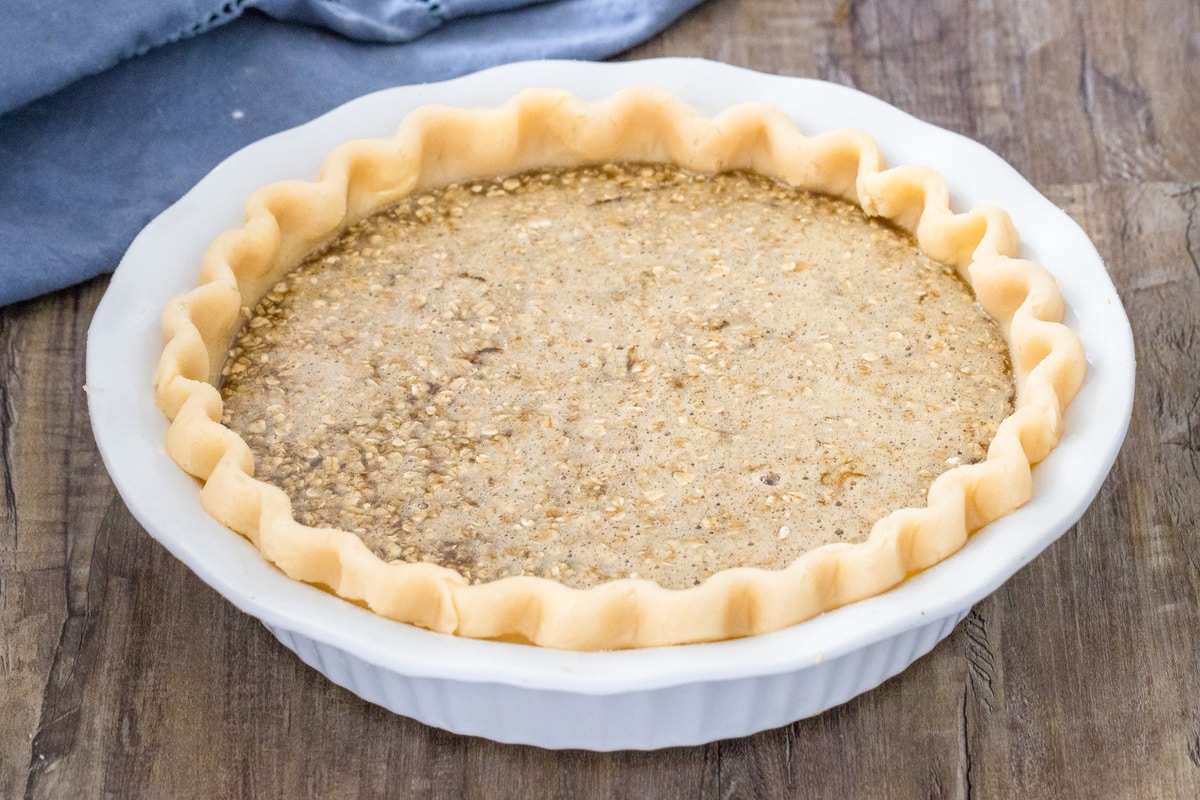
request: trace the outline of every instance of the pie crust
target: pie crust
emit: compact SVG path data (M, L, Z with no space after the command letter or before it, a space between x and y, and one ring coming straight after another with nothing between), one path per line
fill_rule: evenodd
M274 183L250 195L244 226L217 237L204 256L199 287L170 301L162 320L167 343L155 379L156 401L172 423L167 434L167 451L182 468L204 482L200 502L214 518L250 539L268 559L292 578L323 586L386 617L461 636L507 639L566 649L617 649L725 639L777 630L834 608L884 591L960 549L970 532L1018 508L1032 495L1031 465L1043 459L1062 436L1062 412L1083 381L1086 364L1080 340L1061 323L1065 310L1055 279L1037 264L1017 258L1019 240L1006 213L990 206L953 214L944 180L929 169L910 166L886 169L878 147L862 132L844 129L808 138L779 110L761 103L738 106L708 120L663 91L635 87L593 104L550 90L527 90L501 109L483 111L428 107L412 112L394 139L348 142L329 155L317 181ZM866 542L829 545L807 552L784 570L726 569L688 590L668 590L646 580L623 579L579 590L544 578L521 576L473 585L455 571L428 563L384 563L352 532L299 525L284 491L253 478L253 456L243 439L220 423L223 403L216 387L231 339L259 298L310 252L347 226L415 192L467 180L545 168L613 161L669 162L699 173L749 169L798 188L844 198L914 234L926 256L956 268L1008 340L1017 393L1014 413L1001 422L984 462L952 468L932 483L926 508L899 509L876 522Z

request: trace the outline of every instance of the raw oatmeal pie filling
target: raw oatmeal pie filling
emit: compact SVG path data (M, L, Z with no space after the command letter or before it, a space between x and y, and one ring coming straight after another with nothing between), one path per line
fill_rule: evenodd
M250 540L281 572L396 620L455 635L591 650L684 644L767 633L885 591L958 551L973 532L1026 504L1033 492L1032 470L1063 436L1063 412L1085 379L1086 360L1053 275L1019 255L1020 242L1006 212L989 205L953 212L945 180L927 167L887 167L877 144L859 130L806 135L778 108L750 103L707 118L663 91L639 86L592 103L552 90L526 90L499 109L416 108L392 139L348 141L326 157L317 180L273 183L249 195L244 224L217 237L204 253L197 287L173 299L163 313L164 347L154 381L155 400L170 421L165 449L177 464L200 481L199 503L214 519Z
M264 297L236 341L223 373L224 421L250 444L259 478L286 490L298 522L353 531L383 560L426 561L452 568L474 583L529 573L581 589L621 578L646 578L672 590L689 587L722 570L743 566L780 569L824 543L863 541L874 522L895 509L920 505L934 478L956 464L981 462L1000 421L1011 413L1013 388L1005 338L954 271L923 256L909 236L845 201L795 190L747 171L702 175L665 165L611 164L600 167L543 170L424 192L362 221L313 254Z

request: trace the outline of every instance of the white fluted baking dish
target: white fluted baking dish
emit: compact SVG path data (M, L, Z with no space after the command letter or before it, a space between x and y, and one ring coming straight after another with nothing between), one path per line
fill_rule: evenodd
M968 610L1073 524L1095 496L1122 442L1132 406L1134 361L1129 323L1097 252L1080 228L989 149L855 91L824 82L765 75L707 61L670 59L616 64L529 62L501 67L445 83L395 88L357 99L308 124L255 143L225 161L139 235L121 263L89 331L87 376L93 429L107 467L130 510L154 537L235 605L258 618L287 646L333 681L391 710L452 731L555 748L657 748L749 734L812 715L874 687L932 648ZM766 100L785 110L807 133L858 126L876 138L890 164L923 164L939 170L947 180L955 209L991 202L1008 210L1023 240L1022 255L1042 264L1058 277L1069 308L1067 323L1080 335L1089 357L1089 378L1066 413L1066 435L1034 473L1034 498L1027 506L976 533L960 552L891 591L773 634L718 643L617 652L569 652L441 635L387 620L280 574L245 540L213 521L199 506L197 484L170 461L162 445L167 423L154 404L150 381L161 347L158 316L169 298L195 284L201 252L216 235L239 224L243 200L254 188L276 180L313 177L326 154L345 139L389 136L408 112L428 103L491 108L531 85L565 89L585 99L598 99L635 83L661 86L710 115L747 100Z

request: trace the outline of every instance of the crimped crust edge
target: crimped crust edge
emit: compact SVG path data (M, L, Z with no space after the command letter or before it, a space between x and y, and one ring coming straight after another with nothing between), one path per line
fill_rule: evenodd
M1062 436L1063 412L1083 382L1087 365L1079 338L1062 323L1065 307L1055 279L1040 265L1018 258L1019 239L1006 212L988 205L954 214L944 180L934 170L910 165L888 169L874 140L859 130L841 130L806 137L782 111L760 102L734 107L709 120L662 90L635 86L593 104L551 89L528 89L497 110L464 110L427 105L408 115L395 138L347 142L329 154L315 182L289 181L263 186L247 200L245 224L216 238L205 253L198 287L169 301L162 320L166 343L155 376L155 400L170 421L166 449L179 466L203 482L201 504L219 522L250 539L266 558L291 578L322 586L385 617L464 637L509 639L564 649L589 650L646 647L726 639L775 631L848 603L881 593L961 549L970 533L1025 504L1032 494L1032 466L1045 458ZM470 586L458 572L434 564L384 563L351 532L304 526L293 520L290 501L280 489L253 478L253 457L243 439L221 423L222 401L215 386L230 343L247 309L313 248L370 213L421 189L533 169L620 160L670 162L701 173L746 168L806 190L842 197L912 232L928 257L955 267L1008 340L1017 392L1014 414L1003 420L983 462L953 468L933 481L926 507L899 509L877 521L863 543L831 544L807 552L783 570L725 569L690 589L669 590L647 580L624 579L581 590L529 575Z

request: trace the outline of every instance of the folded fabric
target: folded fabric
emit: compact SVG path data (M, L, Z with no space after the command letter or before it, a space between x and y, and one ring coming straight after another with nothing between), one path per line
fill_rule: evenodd
M552 0L161 0L152 4L139 0L109 0L48 7L38 0L8 0L7 23L0 30L0 114L63 87L77 79L101 71L125 59L142 55L153 48L195 36L238 17L248 8L256 8L279 20L321 26L348 37L365 41L399 43L413 40L454 19L510 10Z
M229 154L263 136L299 124L361 94L396 85L446 79L505 62L537 58L599 59L618 53L658 32L700 0L273 0L261 0L262 13L237 0L213 8L212 0L181 0L146 5L138 0L107 0L101 14L92 3L46 12L28 0L12 0L18 7L0 28L0 111L0 157L0 306L112 271L136 232ZM70 40L57 40L64 25L26 24L39 15L72 13ZM290 24L269 18L265 13L306 24Z
M445 22L464 17L493 13L551 1L547 0L252 0L255 7L278 19L322 26L354 39L393 43L410 41L427 33Z

